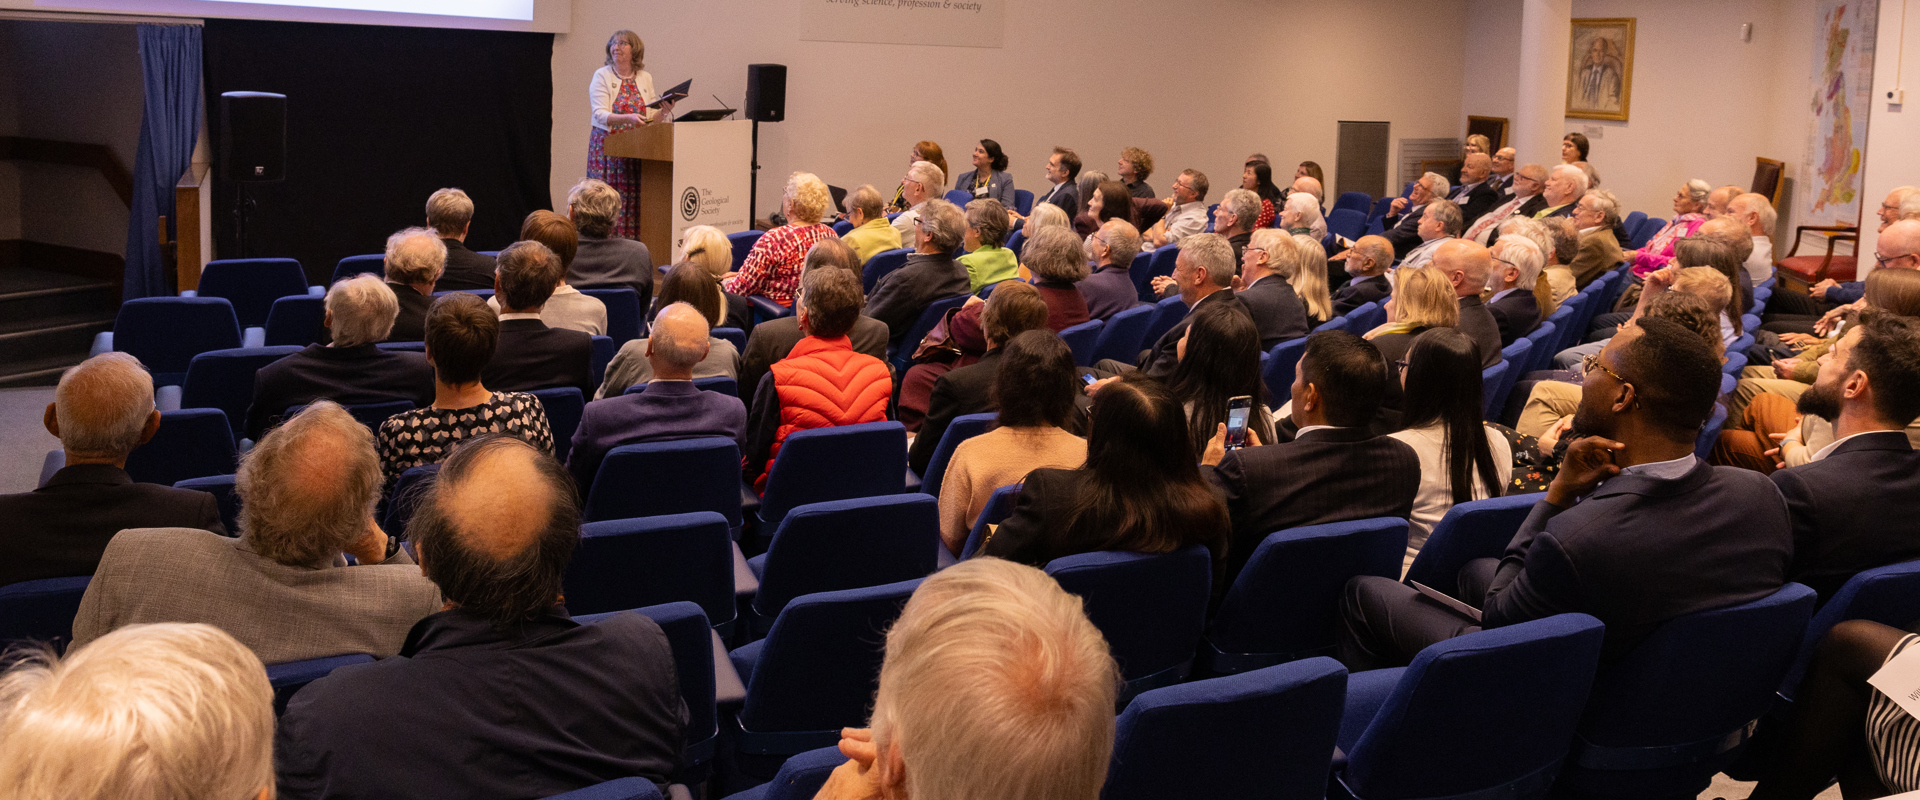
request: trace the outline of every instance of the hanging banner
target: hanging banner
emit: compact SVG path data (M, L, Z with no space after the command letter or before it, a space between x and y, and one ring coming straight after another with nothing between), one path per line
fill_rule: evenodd
M796 0L801 12L800 40L994 48L1003 47L1005 0Z

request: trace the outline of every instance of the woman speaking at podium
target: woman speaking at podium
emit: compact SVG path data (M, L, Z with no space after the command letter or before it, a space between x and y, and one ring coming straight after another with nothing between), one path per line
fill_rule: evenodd
M606 46L606 63L593 74L590 86L590 98L592 109L588 177L604 181L620 193L622 202L612 233L616 237L635 238L639 235L638 215L639 169L632 159L608 156L604 151L604 140L608 135L656 122L671 121L673 104L669 101L656 110L645 107L659 98L650 74L643 70L644 43L632 30L620 30L612 35Z

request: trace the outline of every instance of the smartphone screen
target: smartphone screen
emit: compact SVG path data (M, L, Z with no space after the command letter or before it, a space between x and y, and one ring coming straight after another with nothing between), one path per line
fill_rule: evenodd
M1230 399L1227 418L1226 449L1233 450L1245 447L1247 443L1247 427L1252 407L1252 398L1248 396L1238 396Z
M1097 382L1097 380L1092 374L1083 374L1080 376L1085 385L1091 385Z

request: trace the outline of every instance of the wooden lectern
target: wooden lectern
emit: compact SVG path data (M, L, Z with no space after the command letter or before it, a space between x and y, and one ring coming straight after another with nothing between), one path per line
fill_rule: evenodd
M660 124L656 123L610 134L602 141L605 155L638 159L639 177L638 219L640 227L639 240L646 244L657 264L671 263L674 256L672 233L672 217L674 202L673 162L675 124ZM634 202L636 198L623 198L623 202Z

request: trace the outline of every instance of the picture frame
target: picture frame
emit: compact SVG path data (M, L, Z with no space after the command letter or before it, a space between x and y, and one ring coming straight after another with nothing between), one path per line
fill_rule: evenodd
M1607 18L1603 19L1573 19L1571 27L1565 116L1571 118L1625 121L1629 119L1635 24L1635 18Z
M1467 129L1469 135L1478 134L1487 136L1495 151L1507 146L1507 140L1509 121L1507 117L1494 117L1469 115Z

